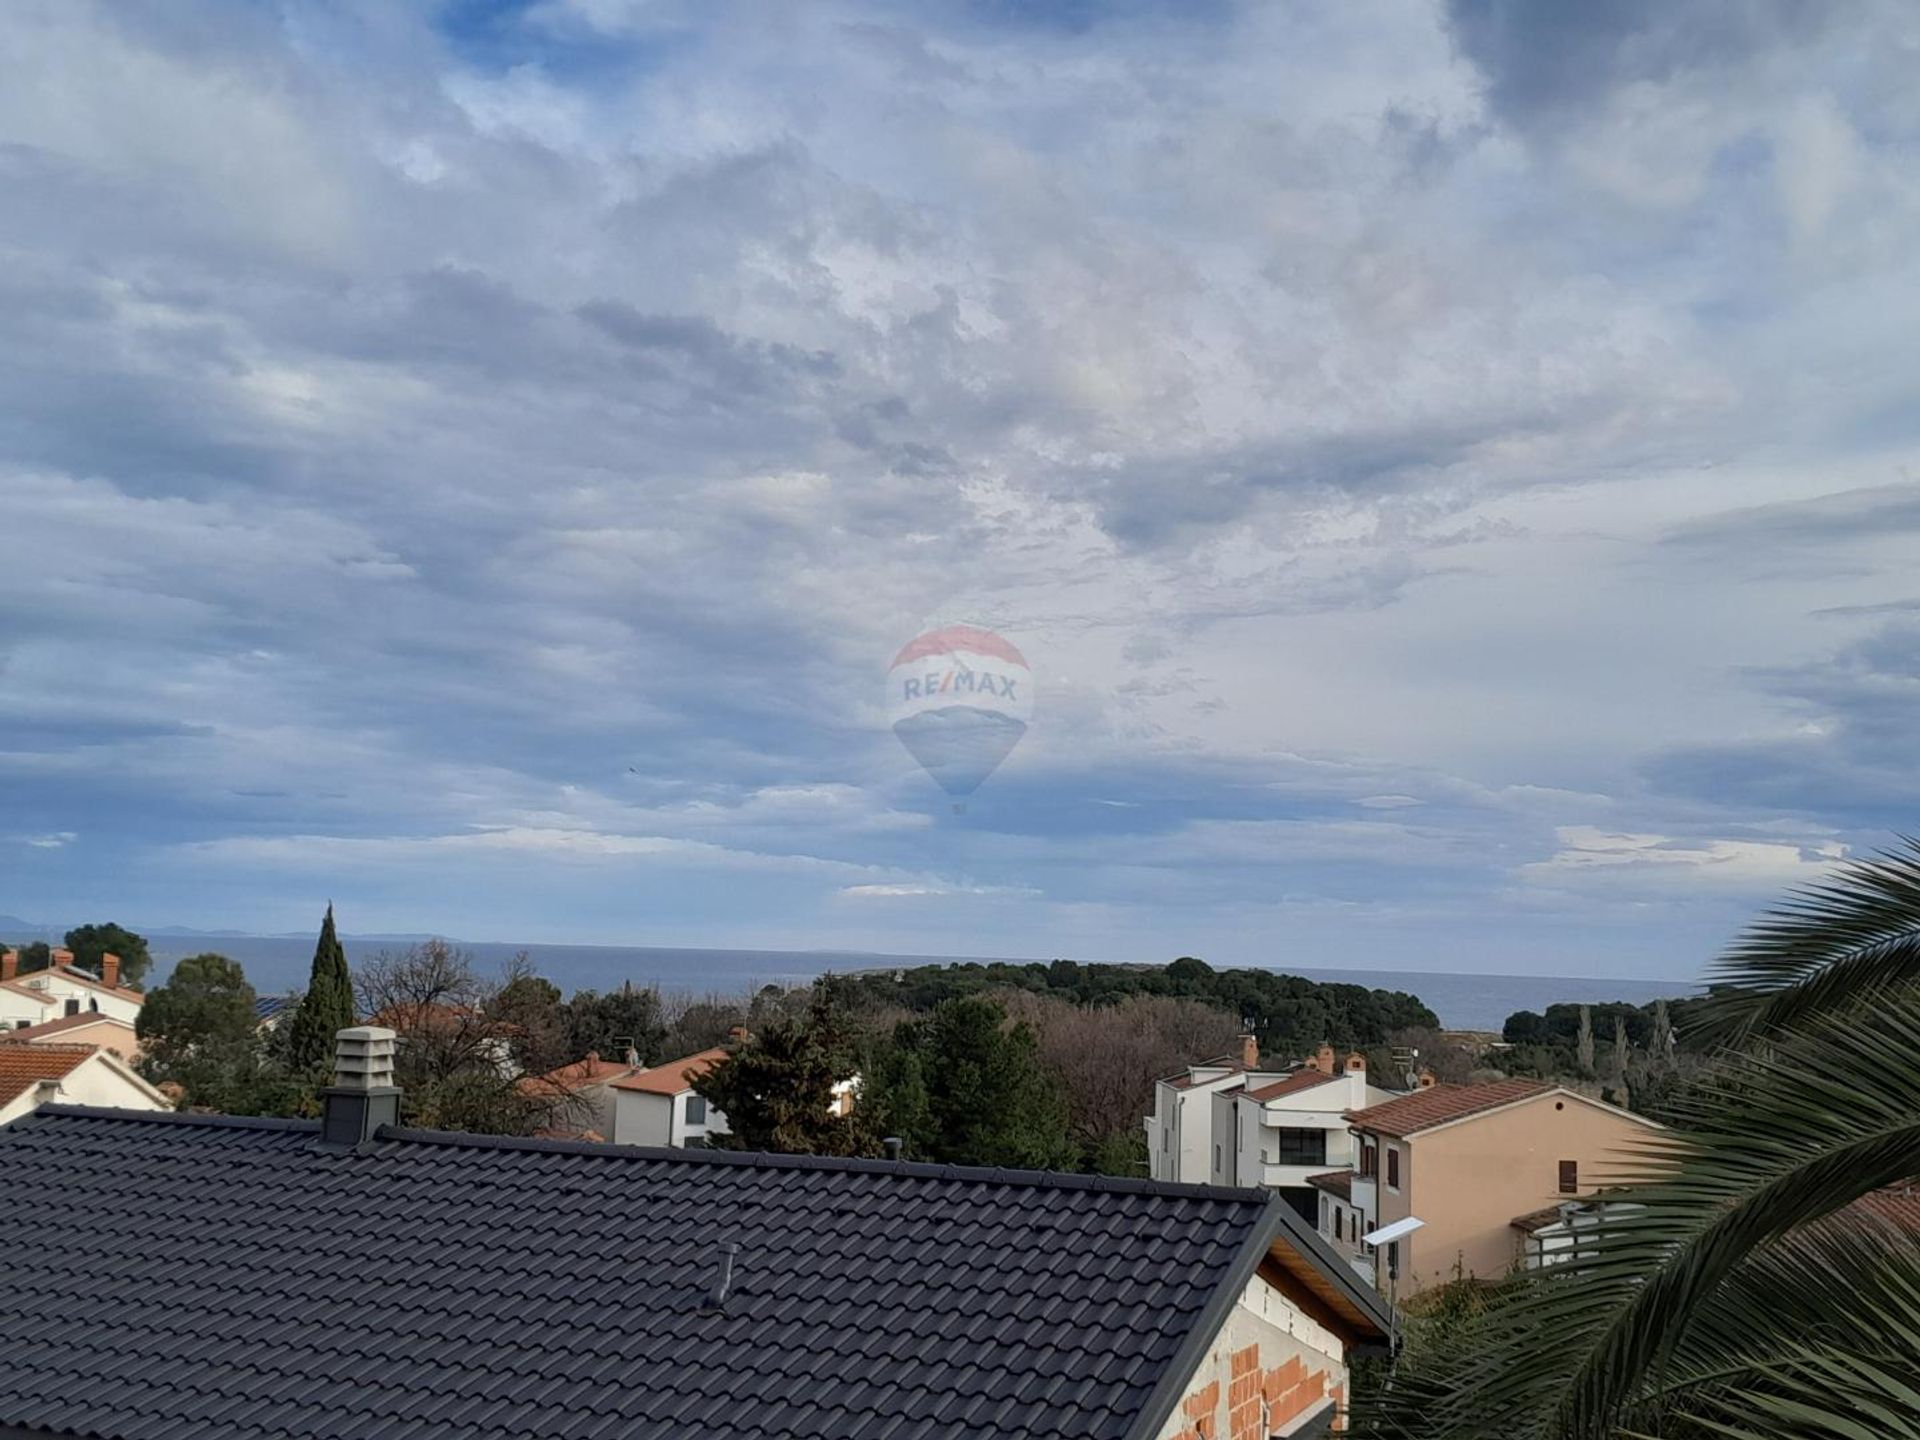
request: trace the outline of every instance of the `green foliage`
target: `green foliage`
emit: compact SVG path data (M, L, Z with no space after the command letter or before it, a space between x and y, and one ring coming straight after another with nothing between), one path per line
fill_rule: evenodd
M568 1004L565 1017L567 1060L576 1060L593 1051L608 1059L621 1060L630 1045L643 1063L650 1065L671 1057L666 1050L667 1033L659 990L625 983L617 990L601 994L588 990L577 992ZM718 1041L692 1046L676 1054L694 1053ZM722 1038L734 1020L730 1018L719 1030Z
M1172 996L1206 1002L1226 1010L1257 1037L1263 1054L1280 1061L1300 1057L1328 1041L1343 1051L1381 1044L1397 1029L1439 1027L1438 1017L1414 995L1350 984L1319 982L1263 969L1215 970L1195 957L1182 957L1167 966L1083 965L1068 961L1024 964L1005 962L934 965L845 977L843 982L861 1007L890 1007L925 1014L947 1000L1009 989L1049 995L1081 1005L1108 1006L1134 995Z
M65 947L73 953L77 965L99 973L103 956L109 953L119 956L121 984L137 987L152 964L147 939L112 922L103 924L87 924L68 931L64 938Z
M34 941L18 947L16 951L18 956L17 973L22 975L46 969L51 966L52 948L46 941Z
M939 1162L1030 1168L1061 1168L1074 1156L1067 1134L1067 1107L1054 1081L1040 1063L1034 1034L1025 1024L1006 1025L1005 1011L988 1001L967 996L943 1002L926 1018L901 1022L895 1029L871 1102L878 1123L890 1134L901 1136L911 1157Z
M1913 1381L1920 1349L1920 1239L1882 1216L1873 1192L1920 1178L1920 983L1893 957L1920 944L1919 848L1852 865L1753 929L1721 965L1740 991L1716 997L1709 1031L1732 1043L1666 1103L1675 1127L1646 1141L1641 1183L1607 1195L1606 1207L1569 1261L1516 1279L1510 1293L1427 1355L1410 1350L1376 1402L1357 1417L1357 1433L1403 1440L1475 1440L1487 1434L1557 1440L1832 1437L1920 1439L1920 1394ZM1673 1071L1649 1064L1646 1078L1666 1087Z
M776 1016L734 1048L726 1060L693 1079L693 1090L726 1115L731 1134L714 1139L730 1148L800 1154L853 1155L869 1153L878 1146L868 1124L871 1113L859 1106L848 1116L836 1114L834 1085L853 1079L857 1069L854 1048L829 984L816 985L805 1016Z
M343 948L337 936L332 904L328 904L311 967L308 987L292 1017L286 1021L286 1067L291 1074L311 1077L318 1084L330 1077L336 1033L355 1022L353 980Z
M182 959L165 982L147 995L135 1024L142 1045L141 1072L155 1084L173 1083L183 1087L182 1106L243 1114L257 1113L272 1102L255 1025L254 992L240 965L222 955L207 953Z

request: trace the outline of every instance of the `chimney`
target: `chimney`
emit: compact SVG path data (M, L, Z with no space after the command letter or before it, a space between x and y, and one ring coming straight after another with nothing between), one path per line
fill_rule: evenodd
M899 1161L902 1155L903 1141L901 1137L895 1136L887 1136L882 1141L886 1160Z
M1436 1082L1435 1077L1430 1070L1422 1069L1417 1076L1417 1088L1424 1089L1433 1087Z
M9 949L4 955L0 955L0 982L8 982L17 979L19 956L18 951Z
M108 988L119 988L121 960L116 954L106 953L101 956L101 982Z
M323 1089L323 1123L320 1143L331 1148L356 1149L371 1143L380 1126L398 1124L400 1090L394 1083L395 1031L384 1027L362 1026L340 1030L336 1035L334 1085Z
M1259 1048L1257 1038L1252 1032L1240 1035L1242 1066L1249 1071L1257 1068L1259 1060Z
M1367 1063L1364 1055L1358 1051L1349 1053L1345 1062L1345 1068L1348 1073L1356 1073L1364 1076L1367 1069Z
M1314 1061L1315 1066L1324 1076L1332 1076L1335 1071L1335 1052L1329 1043L1323 1043L1316 1055Z

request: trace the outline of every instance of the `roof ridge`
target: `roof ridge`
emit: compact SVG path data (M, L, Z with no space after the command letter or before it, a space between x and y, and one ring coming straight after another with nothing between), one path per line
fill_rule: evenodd
M321 1132L322 1124L320 1120L262 1116L245 1116L189 1111L148 1111L114 1107L65 1104L46 1104L20 1119L30 1119L32 1115L72 1117L136 1124L154 1123L207 1126L215 1128ZM38 1046L42 1050L54 1047Z
M682 1147L634 1146L613 1143L381 1126L375 1140L602 1156L627 1159L774 1169L836 1170L851 1173L884 1173L916 1178L1193 1198L1210 1198L1264 1204L1270 1193L1263 1189L1166 1182L1141 1178L1009 1167L976 1166L878 1159Z

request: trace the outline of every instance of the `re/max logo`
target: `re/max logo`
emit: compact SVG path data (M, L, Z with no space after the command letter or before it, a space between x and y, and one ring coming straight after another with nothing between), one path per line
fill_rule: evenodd
M1015 681L1009 677L956 668L942 675L930 673L923 677L906 678L903 683L903 699L929 698L940 694L966 694L983 695L1010 700L1017 700Z

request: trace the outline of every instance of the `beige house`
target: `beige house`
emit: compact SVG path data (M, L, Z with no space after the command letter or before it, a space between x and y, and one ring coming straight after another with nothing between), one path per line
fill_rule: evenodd
M132 1023L97 1012L83 1011L35 1024L19 1026L10 1030L0 1028L0 1042L96 1046L105 1049L130 1064L139 1059L140 1047L135 1027Z
M166 1097L110 1052L89 1045L0 1043L0 1126L50 1104L74 1105L169 1112L173 1107Z
M1362 1223L1368 1233L1414 1220L1397 1238L1372 1248L1375 1285L1385 1296L1401 1298L1460 1276L1491 1278L1507 1273L1522 1259L1512 1221L1620 1180L1635 1158L1635 1147L1661 1127L1649 1120L1545 1081L1514 1079L1474 1085L1435 1085L1349 1115L1359 1155L1344 1200L1322 1182L1322 1236L1349 1255L1355 1253L1352 1225Z

